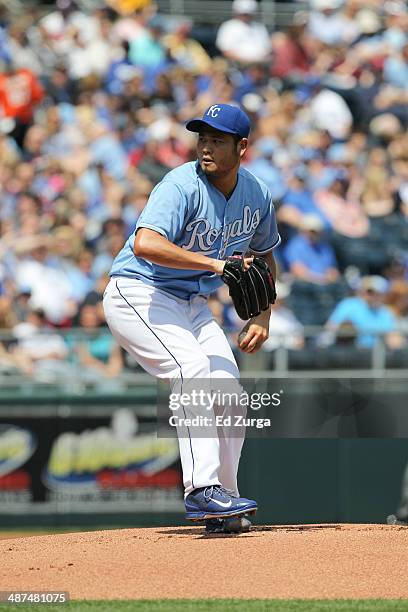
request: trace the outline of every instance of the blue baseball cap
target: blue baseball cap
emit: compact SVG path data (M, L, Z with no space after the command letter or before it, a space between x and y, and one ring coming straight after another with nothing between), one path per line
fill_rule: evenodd
M186 129L192 132L201 132L207 125L219 131L237 135L243 138L248 138L250 130L250 121L247 115L239 108L235 106L224 104L214 104L207 109L201 119L193 119L186 124Z

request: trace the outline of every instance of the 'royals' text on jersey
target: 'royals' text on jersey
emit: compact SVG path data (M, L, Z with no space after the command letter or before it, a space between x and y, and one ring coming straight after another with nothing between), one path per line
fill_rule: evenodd
M262 255L277 246L280 242L271 195L265 184L243 168L239 169L237 185L229 200L210 183L197 162L189 162L168 173L152 192L146 206L138 220L135 232L129 238L113 263L110 276L123 276L136 278L183 299L189 299L192 295L213 293L222 283L220 277L212 272L174 269L154 264L134 255L133 249L136 231L143 227L156 231L178 246L214 258L222 259L235 253L245 254L249 250L256 254Z

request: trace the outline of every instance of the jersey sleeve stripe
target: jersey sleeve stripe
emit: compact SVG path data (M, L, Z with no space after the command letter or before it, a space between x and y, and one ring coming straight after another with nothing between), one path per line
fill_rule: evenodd
M166 238L168 238L164 230L154 225L143 222L139 222L141 223L137 225L135 234L139 229L144 228L150 229L154 231L155 231Z
M281 243L281 238L279 234L278 237L274 244L273 244L268 248L264 250L260 251L253 249L250 244L249 246L249 250L256 255L261 255L265 254L269 252L275 248Z

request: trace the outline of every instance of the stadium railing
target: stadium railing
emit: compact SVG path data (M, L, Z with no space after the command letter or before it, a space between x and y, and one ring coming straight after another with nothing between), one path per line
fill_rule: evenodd
M230 18L232 13L231 9L232 1L228 0L186 0L155 0L160 14L172 16L176 18L182 17L191 19L197 24L211 24L217 26L224 21ZM291 23L293 15L296 11L307 9L309 3L296 1L290 2L276 2L272 0L259 0L259 10L258 19L264 23L268 28L287 26ZM32 0L9 0L8 5L15 13L21 10L28 4L39 4L47 13L53 3L47 1L39 2ZM104 0L77 0L78 7L87 12L106 6Z
M288 348L288 338L274 336L275 340L273 350L262 350L251 356L237 350L235 354L243 376L255 375L265 377L321 377L325 378L354 377L380 378L384 376L397 378L406 377L408 369L408 333L406 347L395 350L387 349L383 336L377 335L372 348L362 348L355 344L349 344L350 339L328 337L328 332L320 327L311 327L304 330L304 345L299 349ZM58 387L80 395L86 391L93 390L116 394L134 390L144 384L151 384L152 378L124 354L124 366L119 375L109 378L94 370L85 368L76 361L73 348L72 337L78 342L89 338L90 334L80 329L64 331L51 330L64 336L69 334L70 340L66 359L58 361L43 361L29 376L11 364L0 354L0 392L19 388L22 392L28 392L31 387L53 388ZM0 342L5 356L19 341L7 330L0 330ZM231 347L235 347L235 335L230 333Z
M217 25L231 17L231 1L219 0L207 0L205 3L200 0L157 0L160 13L174 15L182 15L187 16L196 22L217 24ZM296 11L305 9L307 6L307 2L275 2L272 0L260 0L259 5L259 13L258 18L267 26L272 28L275 26L284 26L291 23L293 15Z

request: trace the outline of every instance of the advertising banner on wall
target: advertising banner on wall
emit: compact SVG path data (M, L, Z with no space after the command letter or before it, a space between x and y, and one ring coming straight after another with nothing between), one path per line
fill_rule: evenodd
M27 410L14 406L8 410L3 407L0 413L0 514L21 513L77 513L176 512L183 508L183 491L177 439L170 437L159 437L154 417L139 416L137 408L121 407L94 409L88 406L53 406Z

